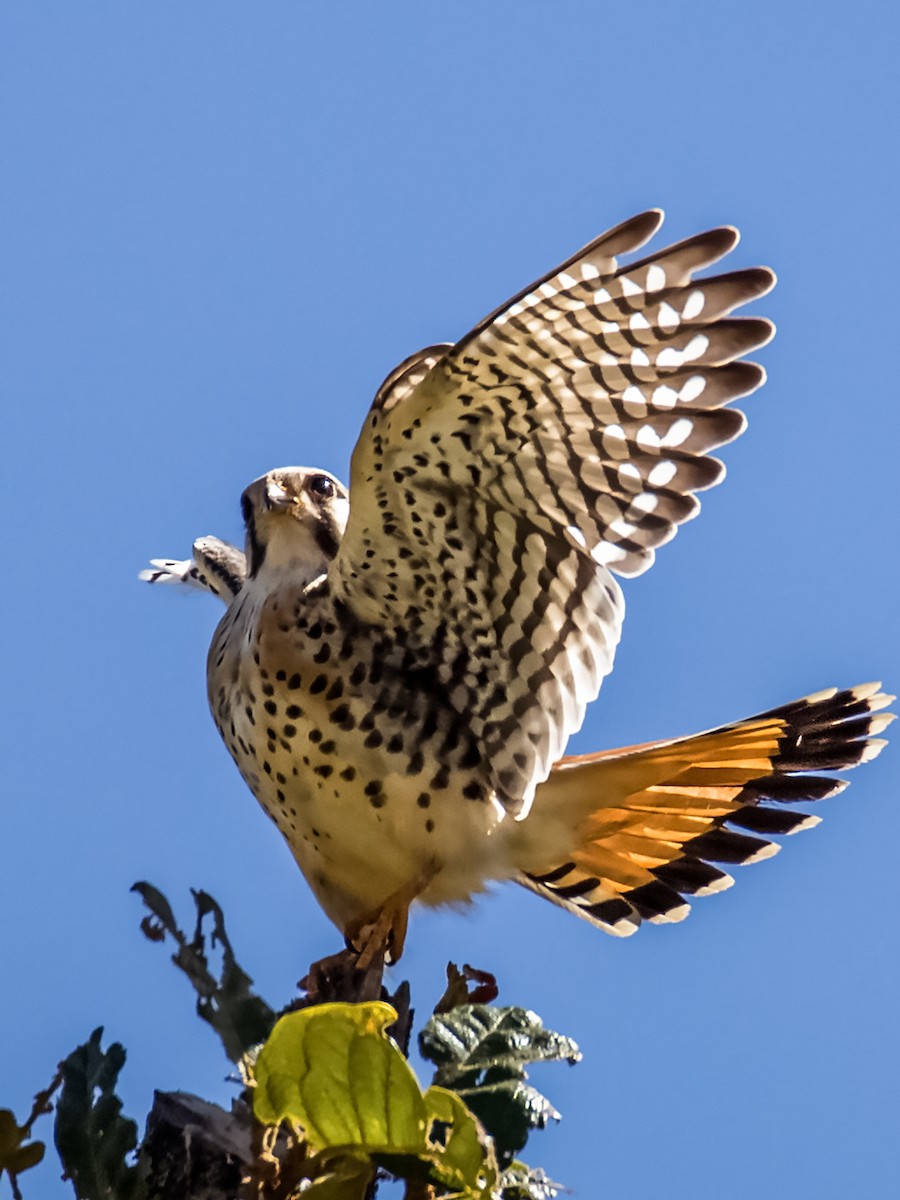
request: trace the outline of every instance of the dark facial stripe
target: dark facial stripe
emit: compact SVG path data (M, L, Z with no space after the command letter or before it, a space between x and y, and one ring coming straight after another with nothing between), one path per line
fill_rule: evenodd
M265 558L266 548L265 544L259 540L256 529L255 520L252 504L247 496L243 496L241 504L242 514L246 531L246 543L249 577L255 577L262 566Z
M337 555L340 543L340 531L331 513L322 507L319 511L317 520L314 527L314 536L317 544L322 552L329 561Z

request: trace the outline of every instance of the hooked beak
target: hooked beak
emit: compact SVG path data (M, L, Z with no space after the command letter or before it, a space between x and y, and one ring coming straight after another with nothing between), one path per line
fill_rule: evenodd
M269 481L266 486L264 497L267 509L272 510L284 510L292 507L293 501L286 491L273 481Z

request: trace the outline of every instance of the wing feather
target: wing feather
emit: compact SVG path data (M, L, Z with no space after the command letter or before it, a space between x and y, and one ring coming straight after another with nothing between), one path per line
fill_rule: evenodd
M488 316L455 345L431 347L401 364L380 389L352 459L350 520L331 574L336 593L359 619L389 629L435 670L437 681L478 738L496 795L513 811L523 813L611 668L624 611L616 576L638 575L699 506L695 493L719 481L724 467L709 454L744 429L743 414L724 406L763 383L762 368L738 360L770 339L770 322L730 315L771 288L773 273L759 267L694 280L694 274L720 260L738 241L735 229L712 229L622 266L617 258L640 248L658 228L663 214L653 210L616 226Z

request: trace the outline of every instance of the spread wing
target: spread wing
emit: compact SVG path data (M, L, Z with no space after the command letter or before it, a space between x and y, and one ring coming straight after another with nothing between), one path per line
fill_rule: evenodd
M761 367L737 360L772 336L768 321L728 317L735 308L766 293L775 282L771 271L755 268L694 281L693 275L733 249L739 235L731 228L712 230L622 267L616 257L641 247L657 229L663 216L654 210L619 225L492 314L453 347L431 347L404 363L381 387L352 457L350 520L330 575L337 595L359 619L383 627L436 671L438 683L479 740L499 798L514 812L524 812L611 667L623 617L623 599L614 575L633 576L649 567L656 549L699 509L695 492L718 482L724 469L708 452L740 434L745 418L725 404L756 389L765 378Z

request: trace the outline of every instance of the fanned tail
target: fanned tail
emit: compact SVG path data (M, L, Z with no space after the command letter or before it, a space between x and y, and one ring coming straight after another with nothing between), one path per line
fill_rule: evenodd
M818 772L848 769L876 757L887 742L877 736L895 717L881 711L894 700L875 683L844 690L828 689L737 723L687 738L560 760L538 792L523 847L520 883L613 934L628 937L645 919L656 924L683 920L691 908L685 896L710 894L731 887L733 878L714 864L747 864L773 856L781 847L768 837L791 834L819 823L818 817L779 806L819 800L842 791L848 782ZM568 851L558 852L566 828Z

